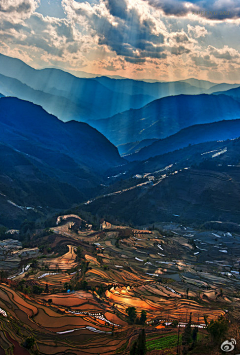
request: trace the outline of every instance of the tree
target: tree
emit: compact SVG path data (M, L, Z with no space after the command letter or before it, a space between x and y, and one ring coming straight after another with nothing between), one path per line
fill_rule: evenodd
M145 355L146 353L146 338L145 331L143 328L140 334L139 333L138 341L138 345L137 350L138 350L137 354L140 355Z
M183 353L183 354L187 354L189 344L190 344L192 340L191 323L191 315L190 313L189 321L186 326L183 333L182 337Z
M7 278L8 273L6 271L2 270L0 272L0 278L2 282L3 280L3 279Z
M82 261L81 265L81 269L82 275L86 275L85 274L87 271L89 266L89 262L83 261Z
M146 338L145 331L146 330L142 329L141 332L138 337L136 341L134 342L132 347L130 351L130 355L145 355L147 350L146 349Z
M211 336L214 342L217 342L223 338L224 338L229 326L229 324L228 320L221 316L218 320L214 321L212 320L209 324L207 328L207 329Z
M26 286L23 290L23 291L25 295L29 295L31 292L31 290L29 286Z
M76 285L76 289L85 290L87 290L88 284L89 283L85 280L82 280L81 282Z
M31 264L32 269L33 268L37 268L38 266L38 261L35 259L34 259Z
M178 325L179 324L178 320L174 320L172 323L172 327L176 328Z
M146 321L146 317L147 319L146 314L147 314L145 310L142 310L141 313L140 320L140 324L144 325Z
M102 296L104 293L104 289L102 283L98 288L97 292L100 297L102 297Z
M196 327L195 326L192 332L192 335L193 345L194 347L197 341L198 328Z
M82 257L82 251L80 246L78 246L76 252L76 256L77 254L76 259L78 261L80 261Z
M132 324L135 322L137 314L136 312L136 308L134 307L129 307L126 309L127 315L128 313L129 323Z
M28 337L25 341L24 346L28 349L32 349L35 343L35 338L33 337Z
M43 292L43 288L40 287L36 285L34 285L33 288L33 293L39 295Z
M22 292L25 286L26 281L23 279L18 283L18 285L17 289Z

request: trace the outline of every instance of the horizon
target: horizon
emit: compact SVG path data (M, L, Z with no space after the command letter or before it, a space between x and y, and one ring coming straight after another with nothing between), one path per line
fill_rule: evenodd
M63 69L60 67L55 67L53 66L36 68L36 67L30 65L26 62L19 58L15 57L11 57L6 55L2 53L0 53L0 55L3 55L10 58L19 60L30 67L36 70L53 69L60 70L67 73L72 75L77 78L88 79L94 79L98 77L108 77L109 79L122 80L127 79L125 80L143 81L151 83L164 82L168 83L170 82L185 81L193 79L196 80L201 81L207 81L211 83L217 84L239 84L240 86L240 81L239 83L235 81L235 82L222 81L218 82L218 81L204 79L200 79L195 77L191 77L183 78L175 80L168 81L166 80L161 80L146 78L140 79L115 75L115 76L110 74L108 75L104 75L97 73L96 74L83 71L81 71L82 75L82 76L76 74L70 70L70 71L65 70L67 69ZM89 76L83 76L85 74L87 75L91 75Z

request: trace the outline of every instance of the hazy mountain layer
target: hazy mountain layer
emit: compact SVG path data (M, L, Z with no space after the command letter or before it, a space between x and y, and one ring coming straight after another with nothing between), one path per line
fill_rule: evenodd
M240 104L231 97L224 95L181 95L163 98L152 102L140 109L134 110L129 110L106 119L91 122L90 124L106 135L107 138L116 145L124 144L130 142L140 141L146 139L162 139L174 134L184 128L197 124L216 122L216 121L234 119L240 117Z
M55 99L51 96L48 100L52 101L51 112L59 116L62 120L67 121L71 119L75 119L81 121L86 121L90 118L95 118L108 117L116 113L132 108L138 108L143 106L155 98L148 94L144 95L133 92L129 95L122 92L120 96L100 83L96 79L86 78L78 78L68 73L58 69L50 68L40 70L36 70L27 65L23 62L17 59L8 57L0 54L0 74L17 80L31 88L38 91L38 96L27 88L22 87L25 99L42 105L45 109L49 109L49 105L47 96L42 94L49 94L54 95ZM10 82L7 83L5 78L5 89L15 92L15 84ZM63 97L64 99L60 106L64 108L63 114L58 107L59 97ZM70 100L69 113L68 110L68 104Z
M223 92L216 92L213 94L217 95L221 94L224 93L223 94L231 97L237 101L240 101L240 87L236 87L238 88L234 88Z

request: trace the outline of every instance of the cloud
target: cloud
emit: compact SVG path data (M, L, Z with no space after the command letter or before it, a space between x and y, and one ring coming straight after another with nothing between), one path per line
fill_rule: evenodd
M119 1L113 0L106 0L105 3L107 8L112 16L118 17L122 19L126 19L127 17L127 10L128 10L126 1L124 0Z
M186 34L184 33L176 33L178 34L174 35L174 38L177 43L186 42L190 41L189 40Z
M222 0L189 0L185 1L177 0L144 0L154 7L163 11L165 15L170 16L183 17L189 14L194 14L199 17L211 20L215 20L222 21L226 19L233 19L240 18L240 5L239 0L230 0L226 1Z
M164 35L163 31L164 25L153 16L148 10L149 8L142 2L144 6L144 11L140 11L139 7L133 7L131 0L100 0L98 4L81 3L77 3L73 0L63 0L63 4L66 13L72 21L80 22L84 21L85 25L92 31L92 36L96 36L99 45L106 45L110 50L115 52L119 56L125 57L126 61L133 63L144 63L147 57L152 57L156 54L156 58L160 58L159 51L159 44L164 44Z
M196 26L192 26L189 24L187 25L188 31L188 33L194 37L195 38L205 37L208 33L207 29L205 27L197 25Z
M213 68L217 68L217 63L211 60L209 55L204 55L194 56L194 54L191 58L194 63L199 67L203 67L208 68L208 67Z
M168 49L167 49L171 54L175 55L179 56L177 55L187 54L191 52L189 48L188 50L188 48L183 46L184 45L179 45L181 46L176 46L168 47Z
M239 59L240 57L240 53L236 50L232 48L229 48L226 44L223 48L219 49L216 48L212 46L208 46L209 53L215 57L215 58L228 60Z
M15 22L18 18L18 20L27 18L31 16L31 15L36 9L39 5L40 0L4 0L0 2L0 14L1 18L11 18L15 20Z
M131 57L125 57L125 60L130 63L137 64L142 64L146 62L146 59L144 58L139 58L135 57L137 58Z

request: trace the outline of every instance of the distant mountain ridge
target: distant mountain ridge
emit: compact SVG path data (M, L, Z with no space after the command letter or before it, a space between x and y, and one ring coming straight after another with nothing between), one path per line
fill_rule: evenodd
M141 109L129 110L106 119L94 121L90 121L90 124L101 132L112 142L117 145L148 139L162 139L176 133L182 129L196 124L209 123L223 120L236 119L240 117L240 103L228 96L224 95L209 95L203 94L201 95L187 95L171 96L156 100L148 104Z
M16 79L9 77L0 74L0 91L6 96L16 97L20 99L29 101L41 106L50 113L53 113L64 121L68 121L75 117L96 117L96 113L93 107L89 105L83 105L79 106L71 100L64 97L51 94L40 90L36 90Z
M74 120L88 122L93 119L107 118L130 109L137 109L142 107L156 99L168 96L184 94L189 95L197 95L206 92L216 84L207 81L190 78L185 80L172 82L153 82L141 81L123 78L117 79L108 77L80 78L69 73L59 69L49 68L37 70L31 67L20 60L0 54L0 88L6 96L12 95L35 103L40 105L50 113L52 113L64 121ZM11 78L19 81L18 82L11 80Z
M120 112L130 108L141 107L155 98L148 95L144 96L134 94L130 95L122 93L121 100L115 93L99 83L95 78L78 78L69 73L63 71L59 69L48 69L37 70L29 66L20 60L15 58L8 57L0 54L0 73L6 77L13 78L33 89L48 94L67 99L82 109L82 110L75 115L59 115L59 118L65 121L72 119L80 121L86 121L92 117L96 118L107 117L117 112ZM15 90L10 84L6 89ZM25 98L31 101L31 95ZM83 110L87 110L85 114ZM53 109L53 114L56 114ZM35 102L39 104L40 102Z
M222 92L216 92L213 94L218 95L223 94L231 97L237 101L240 101L240 87L235 88L231 89L230 89L226 91Z
M217 84L208 89L206 93L210 94L215 93L220 93L225 94L225 92L232 89L239 88L240 86L240 84L232 84L220 83L222 84Z

